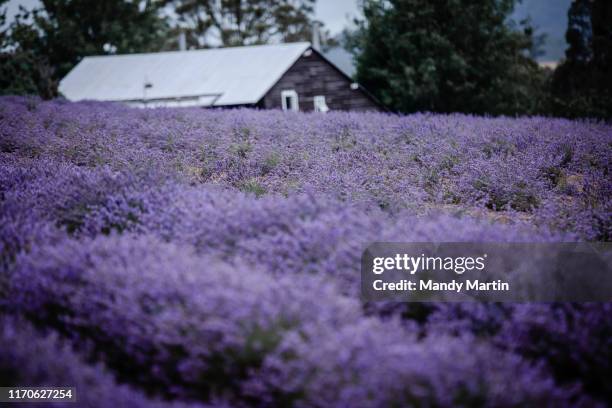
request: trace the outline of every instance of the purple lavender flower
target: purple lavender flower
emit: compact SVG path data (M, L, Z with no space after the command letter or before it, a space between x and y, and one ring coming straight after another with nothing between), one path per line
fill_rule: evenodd
M610 304L411 304L387 302L364 304L359 299L360 259L363 249L373 241L418 242L555 242L580 240L609 241L612 215L612 185L610 174L612 127L601 123L544 118L483 118L461 115L399 115L343 113L286 115L278 111L174 109L128 109L118 104L51 102L30 98L0 97L0 313L16 315L0 319L0 370L24 386L64 380L92 392L84 405L166 406L154 397L213 406L473 406L596 406L611 400Z

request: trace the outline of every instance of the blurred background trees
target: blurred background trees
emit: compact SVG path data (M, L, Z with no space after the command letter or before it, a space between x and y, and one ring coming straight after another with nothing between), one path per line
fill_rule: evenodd
M41 0L42 7L32 10L22 9L5 32L6 40L2 56L2 93L33 93L18 91L36 89L37 93L45 98L57 96L57 83L85 56L118 53L128 53L157 50L164 39L167 29L167 23L158 13L160 5L157 1L135 2L127 2L123 0L90 1L86 0Z
M421 111L519 115L539 114L572 117L612 118L612 3L608 0L574 0L568 12L569 17L566 58L554 72L540 67L535 60L540 53L544 38L528 20L514 22L511 16L518 0L361 0L364 18L341 38L343 45L353 53L356 64L356 79L392 110L405 113ZM58 81L85 56L178 49L179 34L184 33L188 48L248 45L275 42L310 41L315 23L314 8L315 0L122 0L42 0L40 8L30 11L24 10L7 26L5 13L0 13L3 30L0 34L0 94L38 94L45 98L56 97ZM320 24L323 44L334 44L328 33ZM0 0L0 10L7 1Z
M399 112L429 111L486 114L528 115L537 114L576 117L612 118L612 3L608 0L574 0L569 11L566 58L555 71L539 67L535 60L539 53L543 40L528 20L516 22L509 19L518 0L484 0L477 2L466 0L363 0L364 20L357 22L357 29L349 35L348 43L356 59L358 80L388 106Z
M0 31L0 71L0 92L3 94L14 94L18 95L29 94L38 94L44 97L49 98L55 96L54 90L56 87L50 76L50 67L43 57L37 55L32 51L21 48L15 45L15 36L11 35L10 29L5 28ZM0 10L0 27L6 27L6 9ZM6 0L0 0L0 8L8 1Z
M176 29L183 31L186 35L188 47L197 48L215 46L235 46L259 44L264 44L274 41L288 42L305 41L311 41L315 0L165 0L171 11L176 17Z
M421 111L505 114L531 114L543 112L546 75L532 58L537 52L538 39L528 21L515 25L507 22L514 8L514 0L484 0L479 2L454 0L399 0L379 1L371 0L364 3L365 21L360 23L356 42L357 79L389 106L401 112Z
M608 0L575 0L568 13L569 21L566 36L568 47L565 60L555 71L552 83L552 114L568 117L591 117L612 118L612 3Z

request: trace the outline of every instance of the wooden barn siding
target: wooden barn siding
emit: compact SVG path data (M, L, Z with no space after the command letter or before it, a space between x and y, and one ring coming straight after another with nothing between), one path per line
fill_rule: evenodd
M372 110L381 110L379 106L360 89L354 90L350 88L351 81L316 53L312 52L310 56L301 56L296 62L281 78L262 99L259 106L266 109L282 109L281 94L282 90L294 89L298 94L300 111L310 111L314 110L313 98L317 95L325 95L326 103L330 110L352 110L357 111Z

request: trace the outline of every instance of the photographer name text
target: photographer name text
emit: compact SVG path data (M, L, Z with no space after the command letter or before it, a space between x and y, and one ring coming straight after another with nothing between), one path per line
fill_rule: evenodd
M424 254L417 256L411 256L407 254L397 254L392 257L377 257L372 260L372 274L381 275L387 271L400 271L412 276L418 273L441 271L450 272L461 275L467 271L484 271L487 255L471 257L431 257ZM455 279L451 280L438 281L433 279L422 279L417 280L405 279L389 282L382 279L377 279L372 282L374 291L449 291L459 293L463 291L510 291L510 284L501 280L489 281L482 281L477 279L460 281Z
M395 282L386 282L382 280L375 280L373 283L374 290L379 291L451 291L459 293L463 291L509 291L510 287L509 283L499 280L491 282L484 282L477 280L467 280L463 282L453 280L449 282L439 282L431 280L418 280L418 282L410 280L402 280Z

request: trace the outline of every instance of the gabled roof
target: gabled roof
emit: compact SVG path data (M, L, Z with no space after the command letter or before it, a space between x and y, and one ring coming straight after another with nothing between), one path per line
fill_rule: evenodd
M296 43L168 52L85 57L80 63L76 65L60 83L59 90L68 100L135 101L143 100L146 95L146 100L158 100L184 98L197 100L199 105L208 106L251 104L257 103L265 94L311 45L307 42Z

